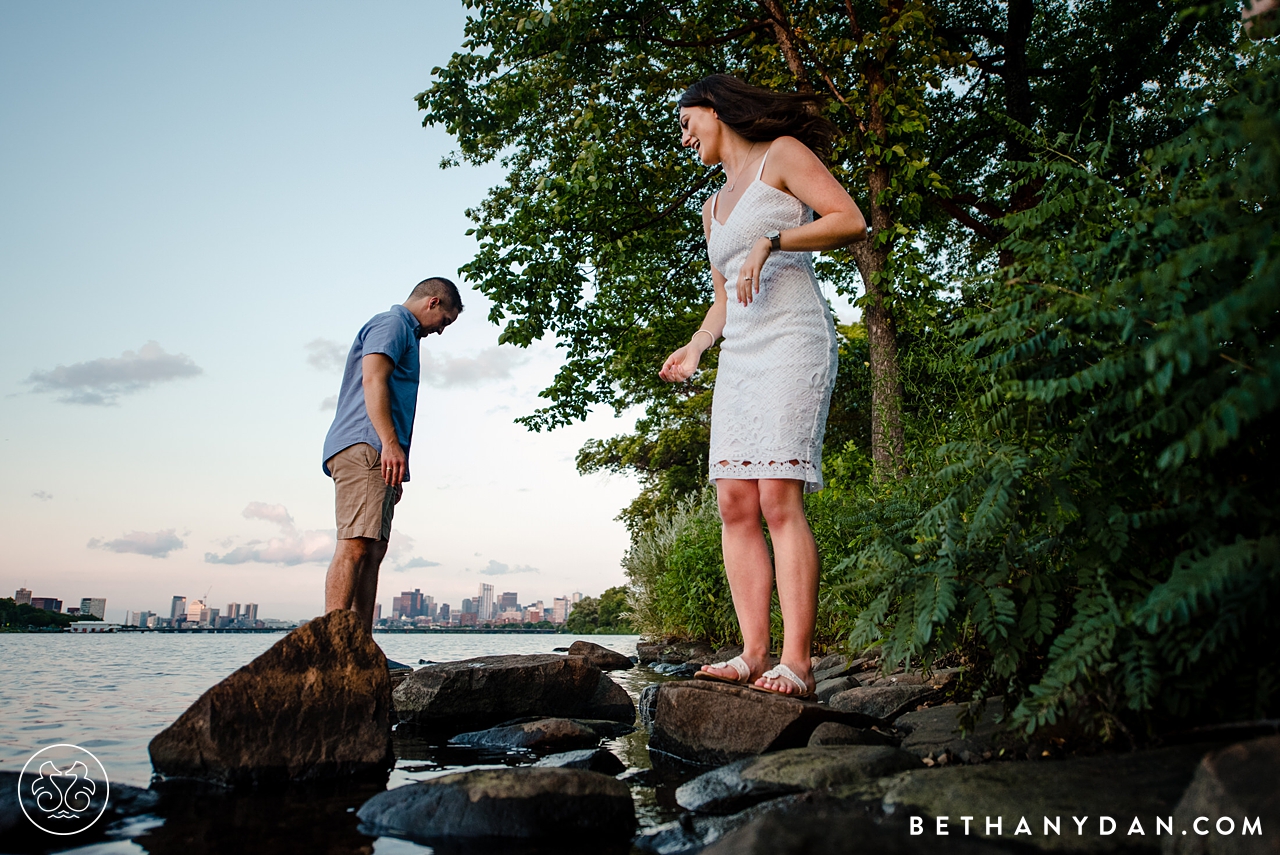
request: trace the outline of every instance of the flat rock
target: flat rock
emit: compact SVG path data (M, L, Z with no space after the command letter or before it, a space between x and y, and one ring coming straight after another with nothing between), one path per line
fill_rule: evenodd
M600 677L595 691L582 715L586 717L610 720L630 724L636 721L637 713L636 706L625 689L603 672Z
M1048 851L1074 851L1159 850L1160 842L1154 825L1156 817L1171 817L1206 749L1202 746L1182 746L1157 750L1056 761L990 763L908 771L878 783L886 812L917 812L929 817L948 817L951 835L964 834L959 816L974 816L973 834ZM936 822L926 819L923 836L915 838L928 845L947 839L936 834ZM1115 821L1113 834L1102 834L1102 816ZM1044 819L1061 821L1060 833L1045 829ZM1136 816L1144 833L1129 833ZM1084 822L1083 833L1079 833L1072 816ZM1019 822L1025 818L1026 830L1019 835Z
M399 720L432 730L447 733L492 726L507 720L524 716L555 717L578 717L587 715L600 687L601 671L581 657L550 654L490 656L430 665L415 671L394 691L393 698Z
M1280 744L1280 736L1271 736L1238 743L1205 755L1197 767L1192 781L1174 811L1175 828L1191 828L1193 833L1163 838L1163 852L1184 855L1273 855L1280 852ZM1245 818L1261 821L1261 834L1245 834L1243 827ZM1203 836L1195 832L1194 825L1197 817L1209 817L1211 822L1199 824L1201 828L1213 827L1213 832Z
M582 656L591 664L603 671L624 670L632 668L633 664L630 658L622 654L591 642L580 640L572 642L567 652L571 656Z
M945 754L964 763L996 756L1021 744L1018 736L1005 730L998 722L1003 713L1002 699L994 698L988 701L982 714L975 727L967 733L961 735L959 721L969 704L948 704L920 710L903 715L896 720L895 727L907 733L900 747L921 757L939 757Z
M148 748L155 773L165 778L190 778L230 785L329 778L385 776L394 762L391 739L391 684L385 657L355 613L341 609L311 621L287 634L261 655L207 691L170 726L153 738Z
M859 728L836 722L824 722L815 729L809 739L808 747L815 747L841 745L888 745L897 747L898 741L887 735L878 731L866 728Z
M863 671L866 660L853 658L845 655L827 656L814 667L814 677L817 682L844 677L855 678L855 685L859 685L855 676Z
M715 651L710 645L702 642L688 642L673 637L662 641L648 642L641 641L637 645L637 657L640 662L647 664L655 662L668 663L684 663L696 658L715 655Z
M630 791L625 784L609 776L579 769L536 767L465 771L392 789L370 798L357 812L368 834L386 834L428 843L449 838L490 839L499 838L548 839L563 844L626 841L637 827Z
M547 718L519 724L495 727L480 731L462 733L453 737L451 743L475 747L542 750L561 750L596 747L601 738L595 730L577 721L563 718Z
M772 751L805 746L814 729L824 721L837 721L855 726L868 727L885 723L871 716L840 712L819 704L723 683L699 680L661 683L653 697L653 721L649 750L667 754L693 764L718 765Z
M848 745L784 750L738 761L708 772L681 785L676 792L677 803L685 809L703 813L729 814L777 796L844 785L863 783L922 765L919 758L891 746L875 745Z
M897 686L860 686L832 695L827 702L832 709L847 712L860 713L890 722L904 713L912 710L935 696L935 691L931 686L917 685Z
M826 702L832 697L840 693L857 687L857 682L848 676L844 676L816 682L815 694L819 701Z
M604 748L574 750L550 755L532 764L536 767L548 767L578 769L583 769L608 775L617 775L625 771L626 767L618 757Z

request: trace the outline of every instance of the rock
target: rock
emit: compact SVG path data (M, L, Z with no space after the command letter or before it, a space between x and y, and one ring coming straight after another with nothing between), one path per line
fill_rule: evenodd
M771 810L776 810L780 805L789 804L797 800L812 800L812 793L801 796L785 796L728 816L684 813L678 820L643 829L633 841L634 850L655 855L694 855L713 842Z
M407 671L411 671L413 670L411 666L388 659L387 660L388 672Z
M844 677L854 677L863 670L866 660L856 659L841 655L827 657L820 661L814 670L814 677L817 682Z
M579 640L572 643L567 652L571 656L582 656L591 664L603 671L626 670L634 667L630 658L622 654L591 642Z
M863 782L921 766L919 758L891 746L849 745L785 750L738 761L708 772L681 785L676 792L677 803L686 809L702 813L729 814L776 796Z
M1205 755L1196 769L1192 782L1181 798L1174 813L1174 828L1192 828L1192 834L1165 838L1162 849L1166 855L1254 855L1274 855L1280 851L1280 838L1276 824L1280 819L1280 736L1271 736L1235 744ZM1263 826L1259 835L1245 834L1243 827L1245 818L1262 821ZM1200 828L1212 828L1212 832L1203 836L1195 832L1194 823L1201 816L1209 818L1209 823L1200 822ZM1230 818L1231 830L1222 834L1227 827L1225 818Z
M815 853L865 853L873 855L1007 855L1008 850L983 841L961 836L933 837L912 836L907 817L893 817L879 822L856 805L848 804L816 794L807 794L758 806L749 821L729 831L702 851L707 855L808 855Z
M701 642L688 642L673 637L660 642L638 642L637 647L637 656L639 661L647 664L655 662L668 663L685 663L695 658L710 656L714 656L715 652L711 645Z
M824 721L837 721L855 726L868 727L884 723L869 716L839 712L818 704L729 684L698 680L659 684L653 700L653 722L649 750L665 753L693 764L717 765L771 751L804 746L815 728Z
M155 772L165 778L192 778L229 785L327 778L385 776L394 762L391 740L391 685L385 657L355 613L341 609L311 621L286 635L260 656L204 693L176 722L152 739L148 749Z
M483 748L527 749L534 750L562 750L595 747L601 738L597 732L584 724L565 718L548 718L520 724L500 726L480 731L458 734L450 741L454 744Z
M884 745L897 746L898 741L876 730L855 727L836 722L824 722L815 729L808 742L808 747L815 747L841 745Z
M0 771L0 837L4 842L4 851L46 851L50 846L51 835L37 828L30 822L19 803L19 787L20 771ZM89 828L76 833L73 839L80 844L98 840L106 835L107 829L115 822L154 811L161 799L158 792L111 781L109 794L104 810L101 801L90 801L92 811L103 810L102 816ZM24 794L27 812L35 816L41 815L33 795Z
M568 751L547 756L534 763L534 767L548 767L582 769L609 775L617 775L625 771L626 767L618 757L606 749L598 748Z
M1174 748L1055 761L994 763L908 771L878 783L886 812L917 812L930 817L949 817L951 835L963 835L963 826L956 820L965 815L975 817L972 834L1018 842L1041 850L1089 852L1160 848L1154 819L1171 817L1205 750L1203 746L1182 746ZM925 847L945 839L936 834L936 822L925 820L925 835L915 838ZM1113 834L1100 834L1103 816L1115 821ZM1060 833L1045 829L1044 819L1060 821ZM1135 816L1140 821L1143 833L1130 833ZM1020 821L1025 818L1030 833L1017 834ZM1080 834L1072 816L1085 823Z
M864 686L850 689L831 696L827 702L832 709L847 712L859 713L888 721L892 721L900 715L936 696L933 687L916 685L917 686Z
M972 731L962 736L959 731L959 719L968 708L969 704L950 704L933 707L905 714L897 719L894 727L907 733L901 745L902 749L922 757L947 755L967 762L995 757L1016 747L1021 743L1017 735L1007 732L997 721L1004 714L1001 698L993 698L988 701L981 717Z
M830 679L825 679L816 683L815 694L819 701L825 702L835 695L857 687L857 683L852 678L846 676Z
M676 677L692 677L699 671L701 666L697 666L691 663L656 663L651 666L654 671L665 676Z
M870 684L875 687L894 686L920 686L925 684L925 681L921 675L915 674L898 673L885 677L880 677Z
M599 688L602 672L582 658L548 654L491 656L431 665L417 670L392 694L396 711L401 721L446 733L492 726L522 716L555 717L576 717L586 715Z
M657 693L661 684L651 684L643 689L640 694L638 708L639 718L642 726L651 731L653 724L653 717L656 706Z
M629 694L606 674L601 673L596 690L583 713L587 717L603 719L631 724L636 720L636 707Z
M465 771L388 790L369 799L357 812L363 829L371 835L385 834L426 842L450 838L514 838L555 840L559 845L626 841L634 832L636 820L629 788L612 777L579 769L527 767Z
M562 647L554 647L552 650L553 653L568 653L570 648L561 646Z

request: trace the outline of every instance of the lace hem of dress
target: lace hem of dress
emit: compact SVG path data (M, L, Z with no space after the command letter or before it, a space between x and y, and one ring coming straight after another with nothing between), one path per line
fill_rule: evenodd
M765 462L728 460L712 462L709 467L709 480L713 483L720 478L732 480L780 479L799 480L805 481L804 492L816 492L824 488L820 471L811 461L773 461Z

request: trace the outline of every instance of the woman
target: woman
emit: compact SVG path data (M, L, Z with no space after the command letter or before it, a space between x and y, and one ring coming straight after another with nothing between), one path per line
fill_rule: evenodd
M727 75L712 75L691 86L678 101L683 146L695 149L704 165L722 164L727 182L702 207L716 299L689 343L669 356L659 373L668 383L686 380L697 370L701 354L724 334L713 401L709 476L716 486L721 519L724 562L744 643L742 656L704 667L697 676L803 697L814 692L810 655L815 624L819 566L816 545L803 513L802 493L822 489L820 451L836 369L837 349L833 320L814 275L810 253L842 247L867 235L863 214L814 152L828 150L836 129L819 114L819 100L813 96L787 95L753 87ZM766 520L774 549L778 593L784 622L784 641L780 664L767 670L770 641L770 604L775 575L759 520Z

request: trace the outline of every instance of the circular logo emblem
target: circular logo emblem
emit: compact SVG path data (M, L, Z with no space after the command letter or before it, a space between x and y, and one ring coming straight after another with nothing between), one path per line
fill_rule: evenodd
M104 767L92 753L73 744L55 744L36 752L25 765L18 779L19 803L25 815L38 828L48 833L63 836L76 834L90 828L105 812L109 796L109 782Z

